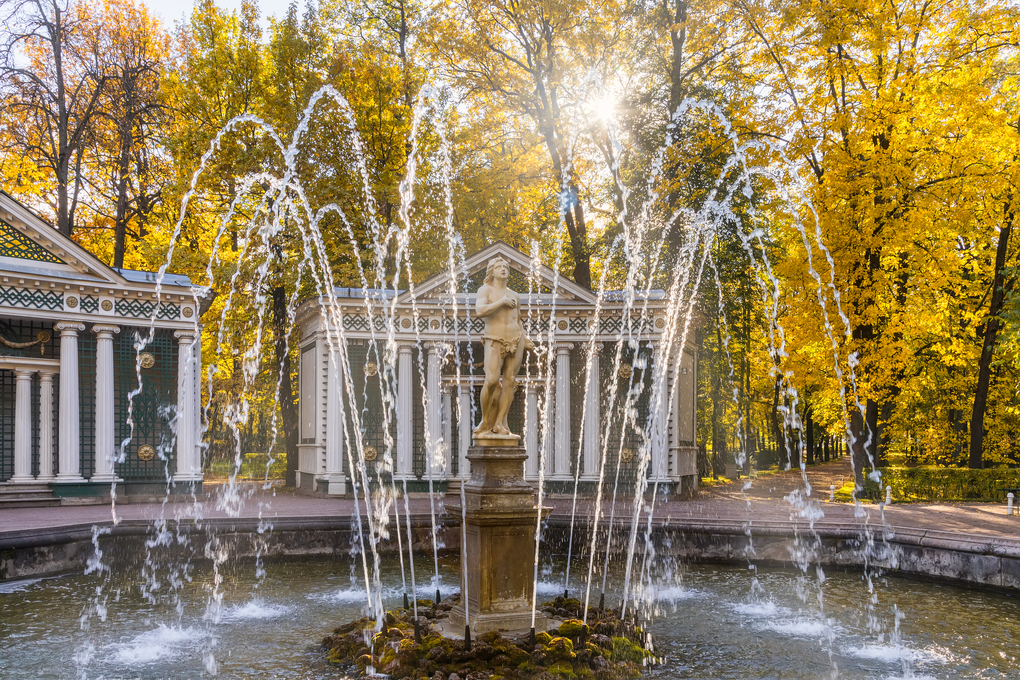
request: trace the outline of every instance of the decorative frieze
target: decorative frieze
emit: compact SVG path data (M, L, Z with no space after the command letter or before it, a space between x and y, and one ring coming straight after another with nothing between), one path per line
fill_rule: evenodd
M61 310L64 306L63 294L59 292L0 287L0 305L43 310Z
M115 309L118 316L137 318L152 318L153 312L156 308L157 303L153 301L129 299L118 299L115 304ZM180 306L172 303L160 303L156 315L156 319L177 319L180 315Z

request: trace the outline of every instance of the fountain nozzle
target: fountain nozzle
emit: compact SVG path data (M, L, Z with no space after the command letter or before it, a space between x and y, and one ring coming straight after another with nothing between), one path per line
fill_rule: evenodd
M464 651L468 653L471 649L471 636L470 625L465 625L464 646Z
M410 609L408 596L406 592L403 595L403 608L406 610Z
M414 629L415 643L419 645L421 644L420 622L418 617L414 617Z
M599 610L604 612L605 608L605 595L603 591L600 596L599 606Z
M532 626L530 630L529 639L529 651L534 651L536 642L535 637L536 635L534 626Z
M441 600L441 596L439 587L436 591L436 596L435 603L438 605Z

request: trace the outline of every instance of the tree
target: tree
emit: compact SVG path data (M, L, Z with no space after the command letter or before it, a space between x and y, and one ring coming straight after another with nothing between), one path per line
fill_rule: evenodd
M113 203L114 245L113 267L123 267L129 227L135 225L133 236L140 239L145 235L146 224L162 197L162 179L152 172L153 156L159 154L155 140L159 127L167 118L167 109L161 97L160 87L164 62L169 52L169 39L157 21L142 7L129 0L108 0L101 17L103 38L102 56L109 79L98 116L105 124L95 136L100 160L93 186ZM112 173L104 171L110 167L115 168Z
M449 13L436 21L429 31L429 48L476 106L507 109L529 119L546 147L551 165L551 180L555 185L563 221L569 236L574 282L590 288L592 245L584 203L585 199L580 156L573 144L577 126L571 126L571 115L586 104L585 96L597 90L598 74L603 82L626 22L622 7L611 0L587 3L574 0L527 3L463 0L449 4Z
M0 47L0 89L4 134L4 151L8 158L24 156L47 171L53 195L45 197L60 232L69 236L72 232L83 183L82 168L92 129L109 76L103 63L97 25L89 20L88 7L66 0L7 0L0 5L6 27Z

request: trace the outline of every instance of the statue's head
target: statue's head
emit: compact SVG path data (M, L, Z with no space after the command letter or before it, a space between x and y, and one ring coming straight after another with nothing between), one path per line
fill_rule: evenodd
M491 283L495 276L496 272L499 267L503 267L504 271L504 278L508 277L509 271L508 263L501 256L497 256L489 261L487 265L485 280L486 283Z

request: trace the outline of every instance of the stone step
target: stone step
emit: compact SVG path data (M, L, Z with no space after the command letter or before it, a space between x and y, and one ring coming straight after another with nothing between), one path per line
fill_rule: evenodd
M0 485L0 508L27 507L48 507L60 505L60 500L54 497L47 484L35 484L9 485Z

